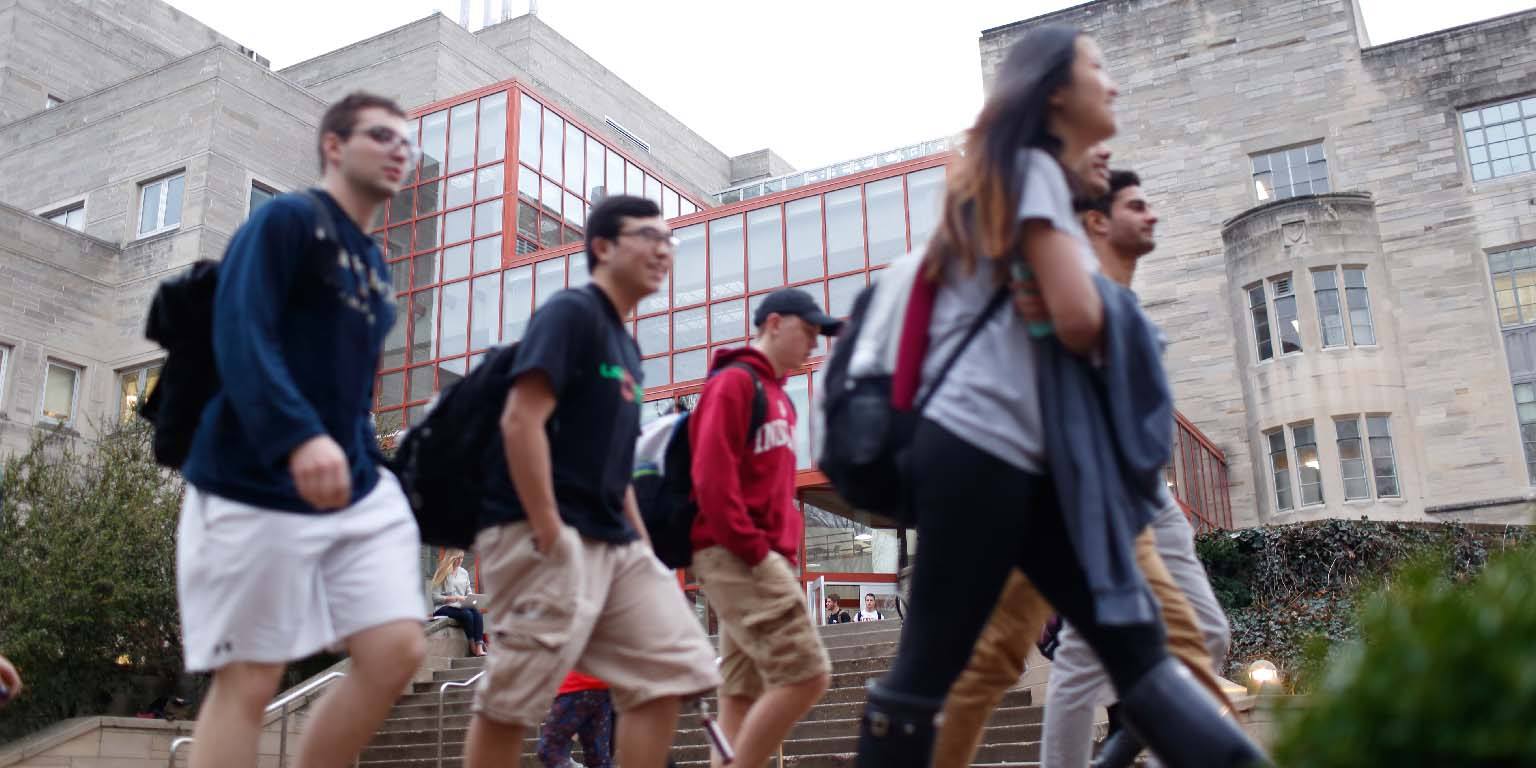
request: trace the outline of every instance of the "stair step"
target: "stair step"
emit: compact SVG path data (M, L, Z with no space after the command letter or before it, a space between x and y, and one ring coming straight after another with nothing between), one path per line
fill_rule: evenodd
M863 678L846 678L859 681L855 684L862 685L864 680L882 675L889 669L894 660L896 644L892 642L838 649L828 652L832 659L832 673L835 678L844 675L863 675ZM482 670L484 657L464 659L455 659L453 668L435 671L433 680L414 683L412 688L413 694L408 694L405 698L419 694L431 694L435 704L437 692L445 682L466 680ZM449 689L449 695L463 691L471 691L473 687ZM834 683L838 687L845 687L846 683ZM459 662L476 662L472 664L463 664Z

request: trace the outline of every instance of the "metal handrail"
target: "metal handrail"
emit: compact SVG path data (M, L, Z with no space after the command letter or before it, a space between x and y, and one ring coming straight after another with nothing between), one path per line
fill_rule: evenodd
M279 747L278 768L285 768L286 762L289 718L288 705L301 698L308 695L335 680L345 676L344 672L335 671L327 673L292 691L269 704L264 710L264 715L281 710L281 725ZM169 752L168 768L175 768L177 756L181 748L190 744L194 741L193 737L180 737L172 741Z
M486 673L484 669L467 679L462 681L452 681L446 682L440 686L436 717L437 744L436 755L436 768L443 768L444 734L443 724L445 697L447 690L454 687L463 688L476 684Z

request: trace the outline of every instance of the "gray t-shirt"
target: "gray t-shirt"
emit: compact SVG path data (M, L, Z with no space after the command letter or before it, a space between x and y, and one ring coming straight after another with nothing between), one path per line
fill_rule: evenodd
M1025 321L1007 304L993 316L964 351L925 410L923 415L975 446L1022 470L1042 473L1046 461L1036 380L1034 345ZM964 275L958 264L951 264L937 293L930 328L930 346L923 368L923 387L927 388L997 289L991 264L983 261L972 275ZM1019 161L1025 179L1019 210L1019 220L1043 220L1077 240L1085 269L1098 272L1098 262L1074 212L1067 180L1058 161L1039 148L1021 151Z

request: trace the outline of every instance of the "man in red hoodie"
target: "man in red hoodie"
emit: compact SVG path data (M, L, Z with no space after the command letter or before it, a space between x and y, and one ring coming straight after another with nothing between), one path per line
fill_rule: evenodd
M713 372L688 423L693 450L692 478L699 510L692 529L693 568L701 587L721 618L720 647L721 663L720 724L735 748L737 765L764 765L793 726L819 699L829 684L830 661L806 609L796 561L805 522L794 501L796 411L782 384L785 374L804 365L822 335L836 335L842 323L823 313L809 294L797 289L781 289L763 299L755 314L756 338L746 347L723 351L715 357ZM757 408L762 408L760 427L749 435Z

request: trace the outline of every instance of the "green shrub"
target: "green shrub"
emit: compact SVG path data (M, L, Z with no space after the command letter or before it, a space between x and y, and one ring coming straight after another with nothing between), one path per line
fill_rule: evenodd
M1527 547L1494 556L1479 576L1447 575L1447 560L1436 553L1417 558L1362 602L1359 627L1364 639L1339 646L1329 656L1327 669L1305 704L1285 716L1274 754L1284 768L1355 768L1362 766L1487 768L1536 765L1536 642L1536 548Z
M13 737L66 717L109 712L146 705L156 696L171 692L182 665L176 597L174 537L182 487L179 477L154 465L146 427L131 423L89 443L50 431L38 431L28 452L6 459L0 486L0 648L24 675L26 689L0 719L0 738Z

